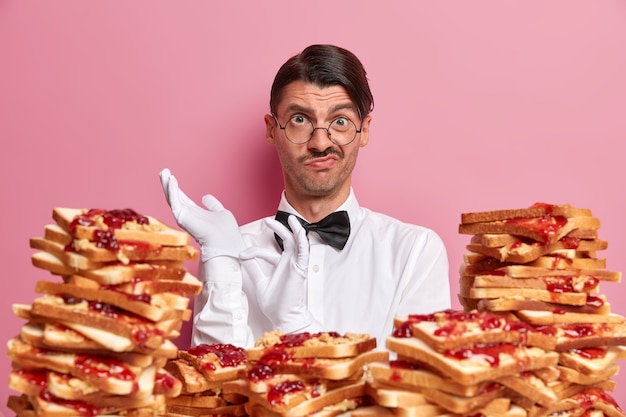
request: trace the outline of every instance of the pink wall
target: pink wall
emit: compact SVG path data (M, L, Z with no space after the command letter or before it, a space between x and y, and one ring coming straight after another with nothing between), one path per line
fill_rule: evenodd
M588 207L603 221L600 236L609 242L608 269L626 272L626 237L624 233L626 124L626 2L620 0L528 2L519 1L427 2L322 1L300 6L290 1L250 2L59 1L48 2L0 1L0 136L6 149L0 155L2 253L5 287L0 296L3 320L0 339L9 340L24 322L12 316L11 304L32 302L35 282L50 276L31 266L28 238L41 235L54 206L119 208L130 207L172 222L157 176L161 168L170 167L191 197L199 199L204 192L214 193L243 223L274 211L281 188L279 169L271 147L264 142L263 116L268 109L268 93L275 71L284 60L310 43L336 43L359 54L368 70L376 103L369 146L363 148L354 183L361 204L437 230L449 249L453 293L457 293L457 272L469 237L456 234L461 212L526 206L538 201ZM603 284L614 311L626 316L626 284ZM0 360L0 411L9 393L4 383L11 364ZM616 399L626 407L626 379L620 376Z

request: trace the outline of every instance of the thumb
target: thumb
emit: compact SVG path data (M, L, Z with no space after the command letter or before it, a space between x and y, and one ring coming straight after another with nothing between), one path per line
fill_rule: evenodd
M202 197L202 202L205 207L210 211L220 211L224 210L224 207L218 199L212 195L208 194Z

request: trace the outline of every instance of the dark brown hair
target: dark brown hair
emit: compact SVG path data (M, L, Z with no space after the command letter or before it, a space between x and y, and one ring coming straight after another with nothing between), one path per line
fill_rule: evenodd
M284 63L276 74L271 90L270 99L270 108L272 113L276 114L276 108L282 97L283 90L290 83L296 81L302 81L313 84L319 87L325 87L339 85L345 88L358 110L361 120L373 110L373 97L369 87L366 71L358 58L351 52L343 48L332 45L311 45Z

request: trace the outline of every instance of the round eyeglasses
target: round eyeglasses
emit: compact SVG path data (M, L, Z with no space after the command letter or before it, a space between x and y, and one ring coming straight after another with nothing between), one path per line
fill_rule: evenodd
M283 127L278 120L276 115L272 114L279 128L284 132L287 139L294 144L304 144L311 140L316 130L320 129L325 130L330 141L339 146L344 146L349 144L354 141L358 133L361 133L362 129L358 129L352 120L343 116L338 117L331 121L328 127L315 127L313 123L308 118L301 114L297 114L291 117Z

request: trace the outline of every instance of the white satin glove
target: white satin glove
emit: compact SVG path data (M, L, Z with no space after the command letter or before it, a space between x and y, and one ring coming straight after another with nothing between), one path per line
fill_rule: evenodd
M307 307L307 274L309 258L309 243L304 229L296 217L292 215L287 219L293 233L277 221L273 219L266 220L266 225L283 239L284 250L281 256L273 250L255 247L249 248L240 254L243 267L247 269L253 284L259 306L272 323L275 329L287 333L294 333L312 324L314 320ZM265 275L257 264L257 259L261 259L275 265L276 269L272 276Z
M203 263L214 257L223 256L238 258L239 254L245 247L236 219L230 211L226 210L222 204L213 196L208 194L202 197L202 202L206 209L199 206L192 200L179 188L177 179L172 175L169 169L165 168L160 173L160 178L167 202L170 206L175 219L178 225L189 233L201 246L201 258Z

